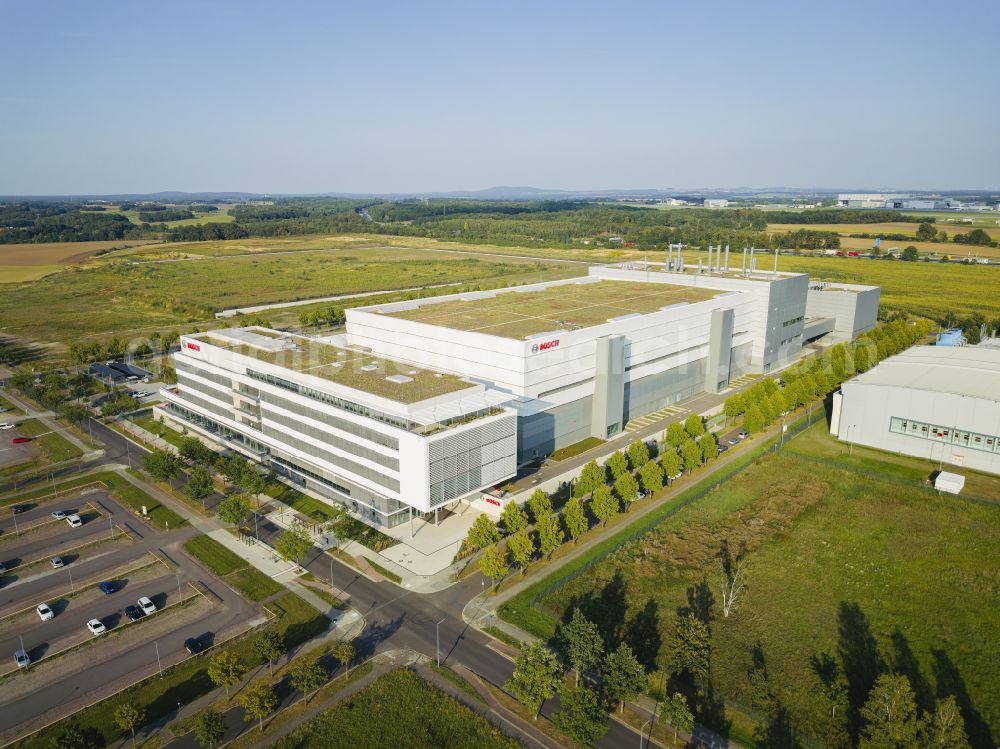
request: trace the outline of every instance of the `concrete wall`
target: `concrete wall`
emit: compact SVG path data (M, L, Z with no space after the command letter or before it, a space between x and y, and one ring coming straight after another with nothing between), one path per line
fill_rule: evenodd
M839 415L836 421L836 433L839 439L889 451L902 453L941 462L945 469L950 465L962 465L969 468L1000 474L1000 452L991 452L937 440L897 433L890 430L890 419L894 417L937 425L951 432L958 430L992 436L995 444L1000 435L1000 401L949 394L933 391L848 381L842 385Z
M815 285L809 289L806 305L806 317L817 318L825 317L834 318L834 334L840 339L850 339L876 327L880 297L880 288L842 284L823 286Z
M625 382L626 340L624 336L608 336L597 340L595 359L595 384L592 402L592 417L591 436L604 439L619 433L623 428L625 396Z

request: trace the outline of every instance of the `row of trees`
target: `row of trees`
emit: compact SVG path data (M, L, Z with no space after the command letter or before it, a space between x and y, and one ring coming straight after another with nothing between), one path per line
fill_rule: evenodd
M300 325L304 327L322 327L339 325L344 323L346 319L345 311L341 308L333 307L301 312L298 317Z
M719 448L715 435L706 431L700 417L692 414L683 425L677 422L671 424L661 445L651 445L637 439L626 450L613 453L602 467L594 459L584 466L560 514L554 511L552 498L539 488L534 491L523 509L517 502L507 502L498 524L485 515L479 516L470 529L464 548L468 551L485 550L479 562L481 572L496 583L507 574L511 566L517 567L523 575L532 561L539 557L550 557L568 538L575 542L595 524L604 524L623 511L627 511L632 503L662 488L665 483L695 469L718 456ZM651 455L651 448L658 451L658 455Z
M616 708L622 712L626 702L633 700L646 690L648 683L647 671L628 644L624 642L609 650L596 624L588 620L579 608L575 608L569 620L561 626L555 638L555 652L538 641L525 646L516 660L514 674L503 687L537 717L544 701L561 693L561 706L552 719L562 731L584 746L592 746L606 733L608 712ZM690 732L694 724L694 716L683 693L676 690L663 701L660 720L672 726L676 736L678 731ZM574 684L566 685L565 674L567 668L574 673ZM688 652L689 648L682 646L678 652ZM582 675L589 677L581 683Z
M929 321L921 320L911 323L900 317L876 328L855 340L835 345L825 350L821 356L809 357L782 371L781 385L772 377L762 378L751 387L726 399L723 409L728 420L743 416L744 429L751 434L764 430L785 412L801 406L836 389L844 381L875 366L878 362L903 350L925 338L932 326Z

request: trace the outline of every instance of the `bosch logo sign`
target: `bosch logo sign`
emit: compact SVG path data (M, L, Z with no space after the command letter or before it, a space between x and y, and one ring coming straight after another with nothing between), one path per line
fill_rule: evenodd
M553 340L544 342L539 344L537 343L532 345L531 352L534 353L551 349L558 347L559 343L559 339L553 339Z
M501 506L501 502L498 500L494 498L487 496L483 498L487 501L486 502L496 506Z
M185 347L192 350L200 352L200 345L193 343L189 341L185 341Z

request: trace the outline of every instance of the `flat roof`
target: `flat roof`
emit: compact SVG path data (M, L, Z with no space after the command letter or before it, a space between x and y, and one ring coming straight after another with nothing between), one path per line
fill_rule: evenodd
M343 386L401 403L410 404L438 396L477 387L471 383L455 376L424 369L361 351L345 348L307 337L259 328L244 329L222 329L187 337L289 370L322 378ZM268 343L262 346L255 345L259 338ZM276 340L282 342L280 348L275 345Z
M886 359L870 370L854 378L856 382L872 385L887 386L924 390L994 400L1000 399L997 384L1000 380L1000 349L966 346L962 347L944 346L916 346Z
M429 301L413 308L381 313L400 318L455 329L521 340L529 339L540 334L568 331L595 326L626 316L652 313L673 305L704 301L729 292L723 290L681 285L609 280L590 281L582 279L576 282L552 285L544 288L521 291L515 289L501 290L489 295L439 301Z

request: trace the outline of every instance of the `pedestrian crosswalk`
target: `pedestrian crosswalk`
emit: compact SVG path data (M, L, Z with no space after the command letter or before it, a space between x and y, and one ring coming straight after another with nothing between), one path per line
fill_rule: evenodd
M729 385L730 388L737 388L751 383L760 378L759 375L751 374L746 374L730 380Z
M638 431L660 420L683 413L688 409L680 406L672 405L633 419L630 419L624 430L625 433L630 433Z

